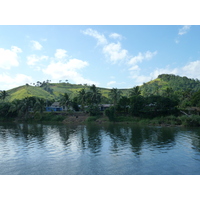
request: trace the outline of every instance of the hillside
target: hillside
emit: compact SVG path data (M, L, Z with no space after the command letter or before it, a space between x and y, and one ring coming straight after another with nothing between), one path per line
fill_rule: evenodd
M70 97L71 98L75 97L80 90L84 88L85 90L89 90L90 86L86 85L79 84L61 83L55 83L43 82L36 86L26 85L15 88L12 89L7 91L9 94L9 101L13 101L15 99L22 99L26 97L34 96L46 99L58 99L61 94L68 93ZM154 94L162 94L167 88L171 88L175 91L180 91L191 90L195 92L200 90L200 81L198 80L190 79L186 77L182 77L174 75L168 74L162 74L157 77L157 78L153 80L143 84L140 88L142 95L147 96L145 95ZM108 97L108 95L111 89L105 88L98 88L102 94L103 96ZM123 95L128 95L130 89L119 89L121 90Z
M59 99L60 95L66 93L68 93L70 97L71 98L75 97L80 90L82 89L89 90L89 87L91 86L78 84L62 83L42 83L41 85L37 86L26 85L11 89L7 91L9 95L8 101L12 101L16 99L22 99L26 97L30 97L33 96L46 99ZM108 97L108 95L110 91L110 89L106 88L98 88L102 94L103 96ZM129 89L121 89L122 93L125 95L128 93Z
M161 94L168 88L172 88L175 92L179 92L183 91L190 90L193 92L199 91L200 89L200 81L196 79L191 79L186 77L182 77L171 74L163 74L161 75L160 75L155 79L146 83L143 84L140 88L142 92L142 95L157 94Z

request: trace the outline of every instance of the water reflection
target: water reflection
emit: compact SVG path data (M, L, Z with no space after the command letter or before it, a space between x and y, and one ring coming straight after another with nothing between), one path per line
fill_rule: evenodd
M182 172L190 174L187 170L192 167L195 174L199 173L200 151L200 129L190 129L170 127L143 127L145 126L111 124L103 125L91 124L83 125L41 124L12 124L6 123L0 125L0 158L1 162L0 169L0 174L38 174L123 174L154 174L163 168L167 171L160 171L161 174L165 173L169 173L168 170L173 170L172 174L178 173L179 168L183 168ZM8 169L6 166L10 166Z

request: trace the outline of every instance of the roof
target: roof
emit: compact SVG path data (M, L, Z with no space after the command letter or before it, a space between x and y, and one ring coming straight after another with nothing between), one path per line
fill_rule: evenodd
M59 102L55 102L50 106L53 107L60 107L60 103Z

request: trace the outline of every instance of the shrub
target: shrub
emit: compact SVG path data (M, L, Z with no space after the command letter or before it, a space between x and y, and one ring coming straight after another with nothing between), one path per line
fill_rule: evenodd
M86 120L86 122L93 122L97 120L99 118L96 116L89 116Z
M115 107L113 106L105 110L105 114L109 119L109 121L116 121L116 114Z

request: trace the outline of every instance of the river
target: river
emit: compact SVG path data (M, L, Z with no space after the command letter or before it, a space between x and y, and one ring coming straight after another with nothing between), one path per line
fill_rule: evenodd
M200 128L168 127L153 127L134 125L123 125L115 124L101 125L97 124L79 125L47 124L28 124L0 123L0 174L3 175L200 175Z

